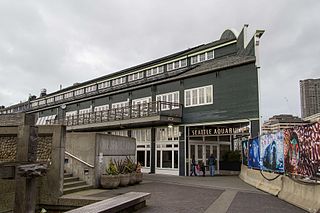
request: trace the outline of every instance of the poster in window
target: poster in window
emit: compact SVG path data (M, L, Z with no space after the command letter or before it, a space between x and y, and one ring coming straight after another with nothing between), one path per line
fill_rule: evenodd
M260 137L260 142L261 170L265 170L270 171L283 173L284 171L284 164L283 143L283 137L284 139L283 131L278 131L280 132L264 135Z

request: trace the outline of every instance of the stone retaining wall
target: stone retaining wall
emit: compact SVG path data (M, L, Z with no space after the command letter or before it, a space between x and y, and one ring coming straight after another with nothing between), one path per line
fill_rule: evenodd
M15 136L0 136L0 163L7 162L13 162L16 160L17 144L17 137Z

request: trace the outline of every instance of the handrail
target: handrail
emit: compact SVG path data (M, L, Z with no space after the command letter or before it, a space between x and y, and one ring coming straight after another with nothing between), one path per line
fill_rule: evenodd
M94 166L84 161L72 154L66 151L65 150L65 154L66 154L80 162L90 167L90 168L94 168Z

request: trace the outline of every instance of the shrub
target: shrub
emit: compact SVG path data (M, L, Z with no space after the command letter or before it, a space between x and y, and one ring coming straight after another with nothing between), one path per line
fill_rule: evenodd
M118 175L119 173L119 172L116 166L112 161L113 160L110 160L109 165L106 169L106 174L109 175Z

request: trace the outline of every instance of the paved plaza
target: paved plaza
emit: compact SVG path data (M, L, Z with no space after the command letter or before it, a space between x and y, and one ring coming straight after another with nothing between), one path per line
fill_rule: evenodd
M245 183L236 176L195 177L182 177L165 175L151 174L144 174L144 181L138 185L120 188L112 190L90 190L86 192L85 196L99 199L104 198L104 199L116 196L131 191L151 193L151 197L147 202L147 206L137 212L142 213L147 213L151 212L162 213L173 213L178 212L195 213L204 212L206 213L213 212L217 213L222 212L234 213L261 212L266 212L297 213L305 211L286 202L281 200L276 197L263 192Z

